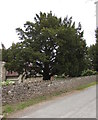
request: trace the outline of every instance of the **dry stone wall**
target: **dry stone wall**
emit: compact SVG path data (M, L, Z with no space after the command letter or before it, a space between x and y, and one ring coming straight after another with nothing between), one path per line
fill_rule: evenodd
M83 85L96 81L96 76L89 76L85 77L82 77L69 79L67 80L68 79L62 80L46 81L27 82L19 84L18 83L13 85L3 86L2 89L2 101L3 105L7 104L11 104L20 102L25 101L29 99L34 99L36 97L40 96L44 96L55 92L64 91L70 91L71 89L75 89L79 87L81 85Z

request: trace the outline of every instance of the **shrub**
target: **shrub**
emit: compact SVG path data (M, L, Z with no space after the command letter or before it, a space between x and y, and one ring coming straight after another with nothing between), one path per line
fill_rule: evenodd
M87 69L88 70L84 70L81 75L81 76L85 76L96 75L98 73L96 71Z
M16 82L8 80L6 81L1 82L1 85L5 85L14 84Z

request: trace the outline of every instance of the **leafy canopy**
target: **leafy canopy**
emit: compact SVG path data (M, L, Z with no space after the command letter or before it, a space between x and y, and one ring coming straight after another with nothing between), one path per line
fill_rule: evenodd
M29 77L33 75L39 74L43 74L43 79L46 80L50 79L51 76L56 74L60 74L64 73L65 75L76 76L80 75L85 66L84 65L85 61L84 58L86 54L86 43L84 39L83 38L83 33L80 22L77 28L75 26L75 22L72 22L72 17L68 18L67 16L63 21L61 18L58 18L50 12L51 13L44 13L40 12L40 15L36 14L36 17L34 18L34 22L27 21L24 25L24 29L18 28L16 30L18 34L21 41L21 42L12 45L8 50L8 56L6 66L8 70L12 70L16 71L21 74L25 72L26 76Z

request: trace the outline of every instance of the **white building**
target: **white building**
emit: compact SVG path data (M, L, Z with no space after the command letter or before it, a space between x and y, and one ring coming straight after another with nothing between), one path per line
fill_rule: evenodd
M96 6L96 27L98 27L98 1L95 2Z

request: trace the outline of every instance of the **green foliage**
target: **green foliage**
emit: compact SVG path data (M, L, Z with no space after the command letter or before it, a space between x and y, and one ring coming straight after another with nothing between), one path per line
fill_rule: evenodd
M96 75L98 73L96 71L87 69L88 70L84 70L81 75L81 76L85 76Z
M13 81L8 80L6 81L1 82L1 84L6 86L12 84L16 83Z
M85 56L87 51L85 39L84 41L83 36L83 31L81 31L81 26L80 22L78 28L73 27L74 25L73 26L74 22L72 25L72 21L67 22L66 20L64 21L65 25L63 26L66 26L66 23L68 24L69 23L68 28L64 27L64 29L62 30L60 30L59 38L61 39L62 43L62 44L59 48L59 52L57 58L58 63L57 66L59 68L59 72L62 74L65 73L65 75L68 75L72 77L79 76L84 69L85 67Z
M43 79L45 80L49 80L51 76L56 74L60 75L63 74L71 76L79 76L84 69L85 67L85 57L87 48L86 47L86 43L84 39L83 38L83 33L80 22L77 28L75 26L75 22L72 22L72 17L68 18L67 16L63 21L61 18L58 18L50 12L51 13L44 13L40 12L40 15L36 14L36 17L34 18L34 22L27 21L24 25L24 29L18 28L16 30L19 36L20 40L22 40L21 42L14 44L8 49L7 48L7 53L5 57L2 58L7 62L5 66L6 66L7 69L12 71L16 71L20 74L25 73L27 77L29 77L37 74L38 73L43 75Z
M96 29L95 33L96 37L96 41L95 45L91 45L88 49L88 55L90 63L90 67L91 65L90 69L93 69L98 72L98 29Z
M88 49L88 55L90 62L90 69L95 69L96 65L95 66L96 62L96 49L95 45L91 45Z
M82 90L89 87L93 86L97 84L96 82L91 82L93 83L86 84L78 87L77 90Z
M98 73L98 27L96 30L96 41L95 48L96 52L95 59L95 69Z

